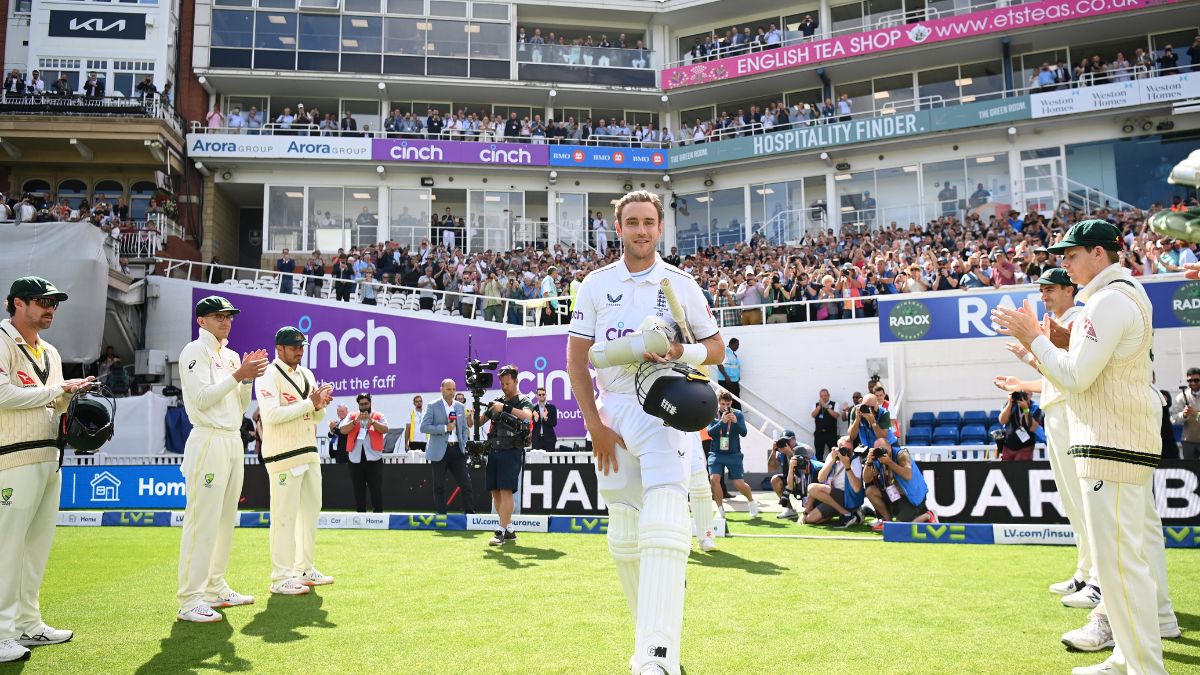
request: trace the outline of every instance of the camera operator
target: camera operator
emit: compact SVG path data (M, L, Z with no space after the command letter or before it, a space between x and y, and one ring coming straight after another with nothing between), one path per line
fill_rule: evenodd
M846 528L862 523L858 510L865 500L863 477L863 454L855 449L849 436L839 438L836 450L818 473L817 482L809 487L803 522L807 524L819 524L839 515L841 527Z
M821 389L819 393L819 399L811 413L815 425L814 435L815 457L823 461L829 450L835 446L838 436L838 414L835 402L831 400L828 389Z
M927 508L925 499L928 491L923 475L907 449L897 449L889 445L886 440L881 438L876 441L863 472L863 481L866 485L866 495L881 519L872 528L882 532L884 521L911 522L918 523L931 521L934 515Z
M771 475L770 482L773 490L779 499L779 503L785 514L790 510L790 515L778 515L778 519L796 516L785 491L790 470L790 462L795 453L797 445L794 431L784 430L777 438L768 451L768 471Z
M1012 392L999 415L999 423L1005 426L1003 438L998 440L1000 447L1002 461L1032 461L1035 441L1035 433L1041 425L1042 414L1038 406L1034 404L1026 392Z
M865 396L862 404L850 409L850 424L847 434L851 439L856 439L859 446L869 448L874 447L876 440L882 438L887 440L889 444L898 450L899 446L898 439L891 427L890 412L881 406L877 394L872 393Z
M720 516L724 518L723 496L720 481L727 469L733 486L748 500L750 517L754 518L758 517L759 507L748 484L744 481L744 467L741 440L748 432L742 412L734 408L732 395L727 391L722 391L718 397L718 415L707 429L712 441L713 452L708 456L709 480L712 485L713 499L718 505Z
M771 477L772 487L779 498L783 511L776 517L782 519L794 519L799 515L792 506L790 499L793 495L799 499L802 507L807 496L809 486L817 482L818 473L825 463L814 459L814 449L806 444L796 444L794 431L786 430L772 449L772 456L768 464L769 471L779 471Z
M529 425L533 417L533 406L529 400L520 394L517 387L518 369L513 365L505 365L498 372L503 397L488 406L483 413L483 418L492 422L488 430L487 441L489 448L485 478L485 487L492 496L500 527L489 542L492 547L516 541L516 535L511 523L514 506L513 494L518 490L523 467L524 449L529 439Z

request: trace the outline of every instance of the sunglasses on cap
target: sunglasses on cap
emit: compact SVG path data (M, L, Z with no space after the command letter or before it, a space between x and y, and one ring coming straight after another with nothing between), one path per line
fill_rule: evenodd
M35 303L41 307L47 309L54 309L59 306L60 302L57 298L45 297L40 297L38 298L22 298L27 303Z

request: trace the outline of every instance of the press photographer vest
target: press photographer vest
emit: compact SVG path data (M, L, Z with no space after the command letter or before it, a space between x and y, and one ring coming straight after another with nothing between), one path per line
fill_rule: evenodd
M912 478L906 479L893 472L891 476L899 486L905 497L913 506L919 506L925 501L928 491L927 485L917 463L912 457L910 452L910 464L912 472ZM885 475L884 468L880 462L874 461L876 472L881 476ZM899 451L892 447L891 452L892 461L898 463Z

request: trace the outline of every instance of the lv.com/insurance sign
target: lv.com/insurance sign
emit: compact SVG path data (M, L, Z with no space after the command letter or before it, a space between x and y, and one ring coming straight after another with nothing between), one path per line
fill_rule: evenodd
M971 294L944 293L917 297L879 300L879 337L881 342L904 342L995 337L1000 335L990 317L995 307L1017 308L1029 299L1039 316L1046 311L1035 286L1024 286L1005 291ZM1179 280L1148 283L1144 285L1154 310L1153 324L1156 329L1193 327L1200 326L1200 282Z

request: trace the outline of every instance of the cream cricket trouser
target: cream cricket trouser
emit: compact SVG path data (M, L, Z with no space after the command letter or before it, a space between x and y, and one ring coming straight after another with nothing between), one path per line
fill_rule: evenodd
M1092 584L1097 584L1095 565L1092 559L1092 550L1087 530L1084 526L1079 479L1076 470L1074 459L1067 454L1070 447L1070 437L1065 404L1061 403L1043 409L1047 443L1047 454L1058 490L1063 510L1075 535L1077 551L1077 564L1076 577Z
M39 592L54 537L60 497L61 475L55 462L40 462L0 471L0 573L4 578L0 585L0 641L19 638L24 631L36 629L42 622L39 606Z
M272 571L270 580L274 583L306 574L314 569L315 541L318 517L322 504L322 477L319 463L312 462L306 465L307 469L297 477L292 470L269 473L270 489L270 540Z
M177 597L181 610L189 610L229 589L224 577L228 563L244 474L244 453L239 432L197 427L192 430L185 446L185 456L182 468L186 483L186 505L181 539Z
M1166 675L1159 624L1160 595L1167 593L1165 577L1157 580L1155 556L1164 556L1161 522L1155 510L1151 482L1136 484L1080 478L1080 484L1085 526L1089 531L1105 609L1116 643L1113 654L1108 660L1116 672L1143 675Z

